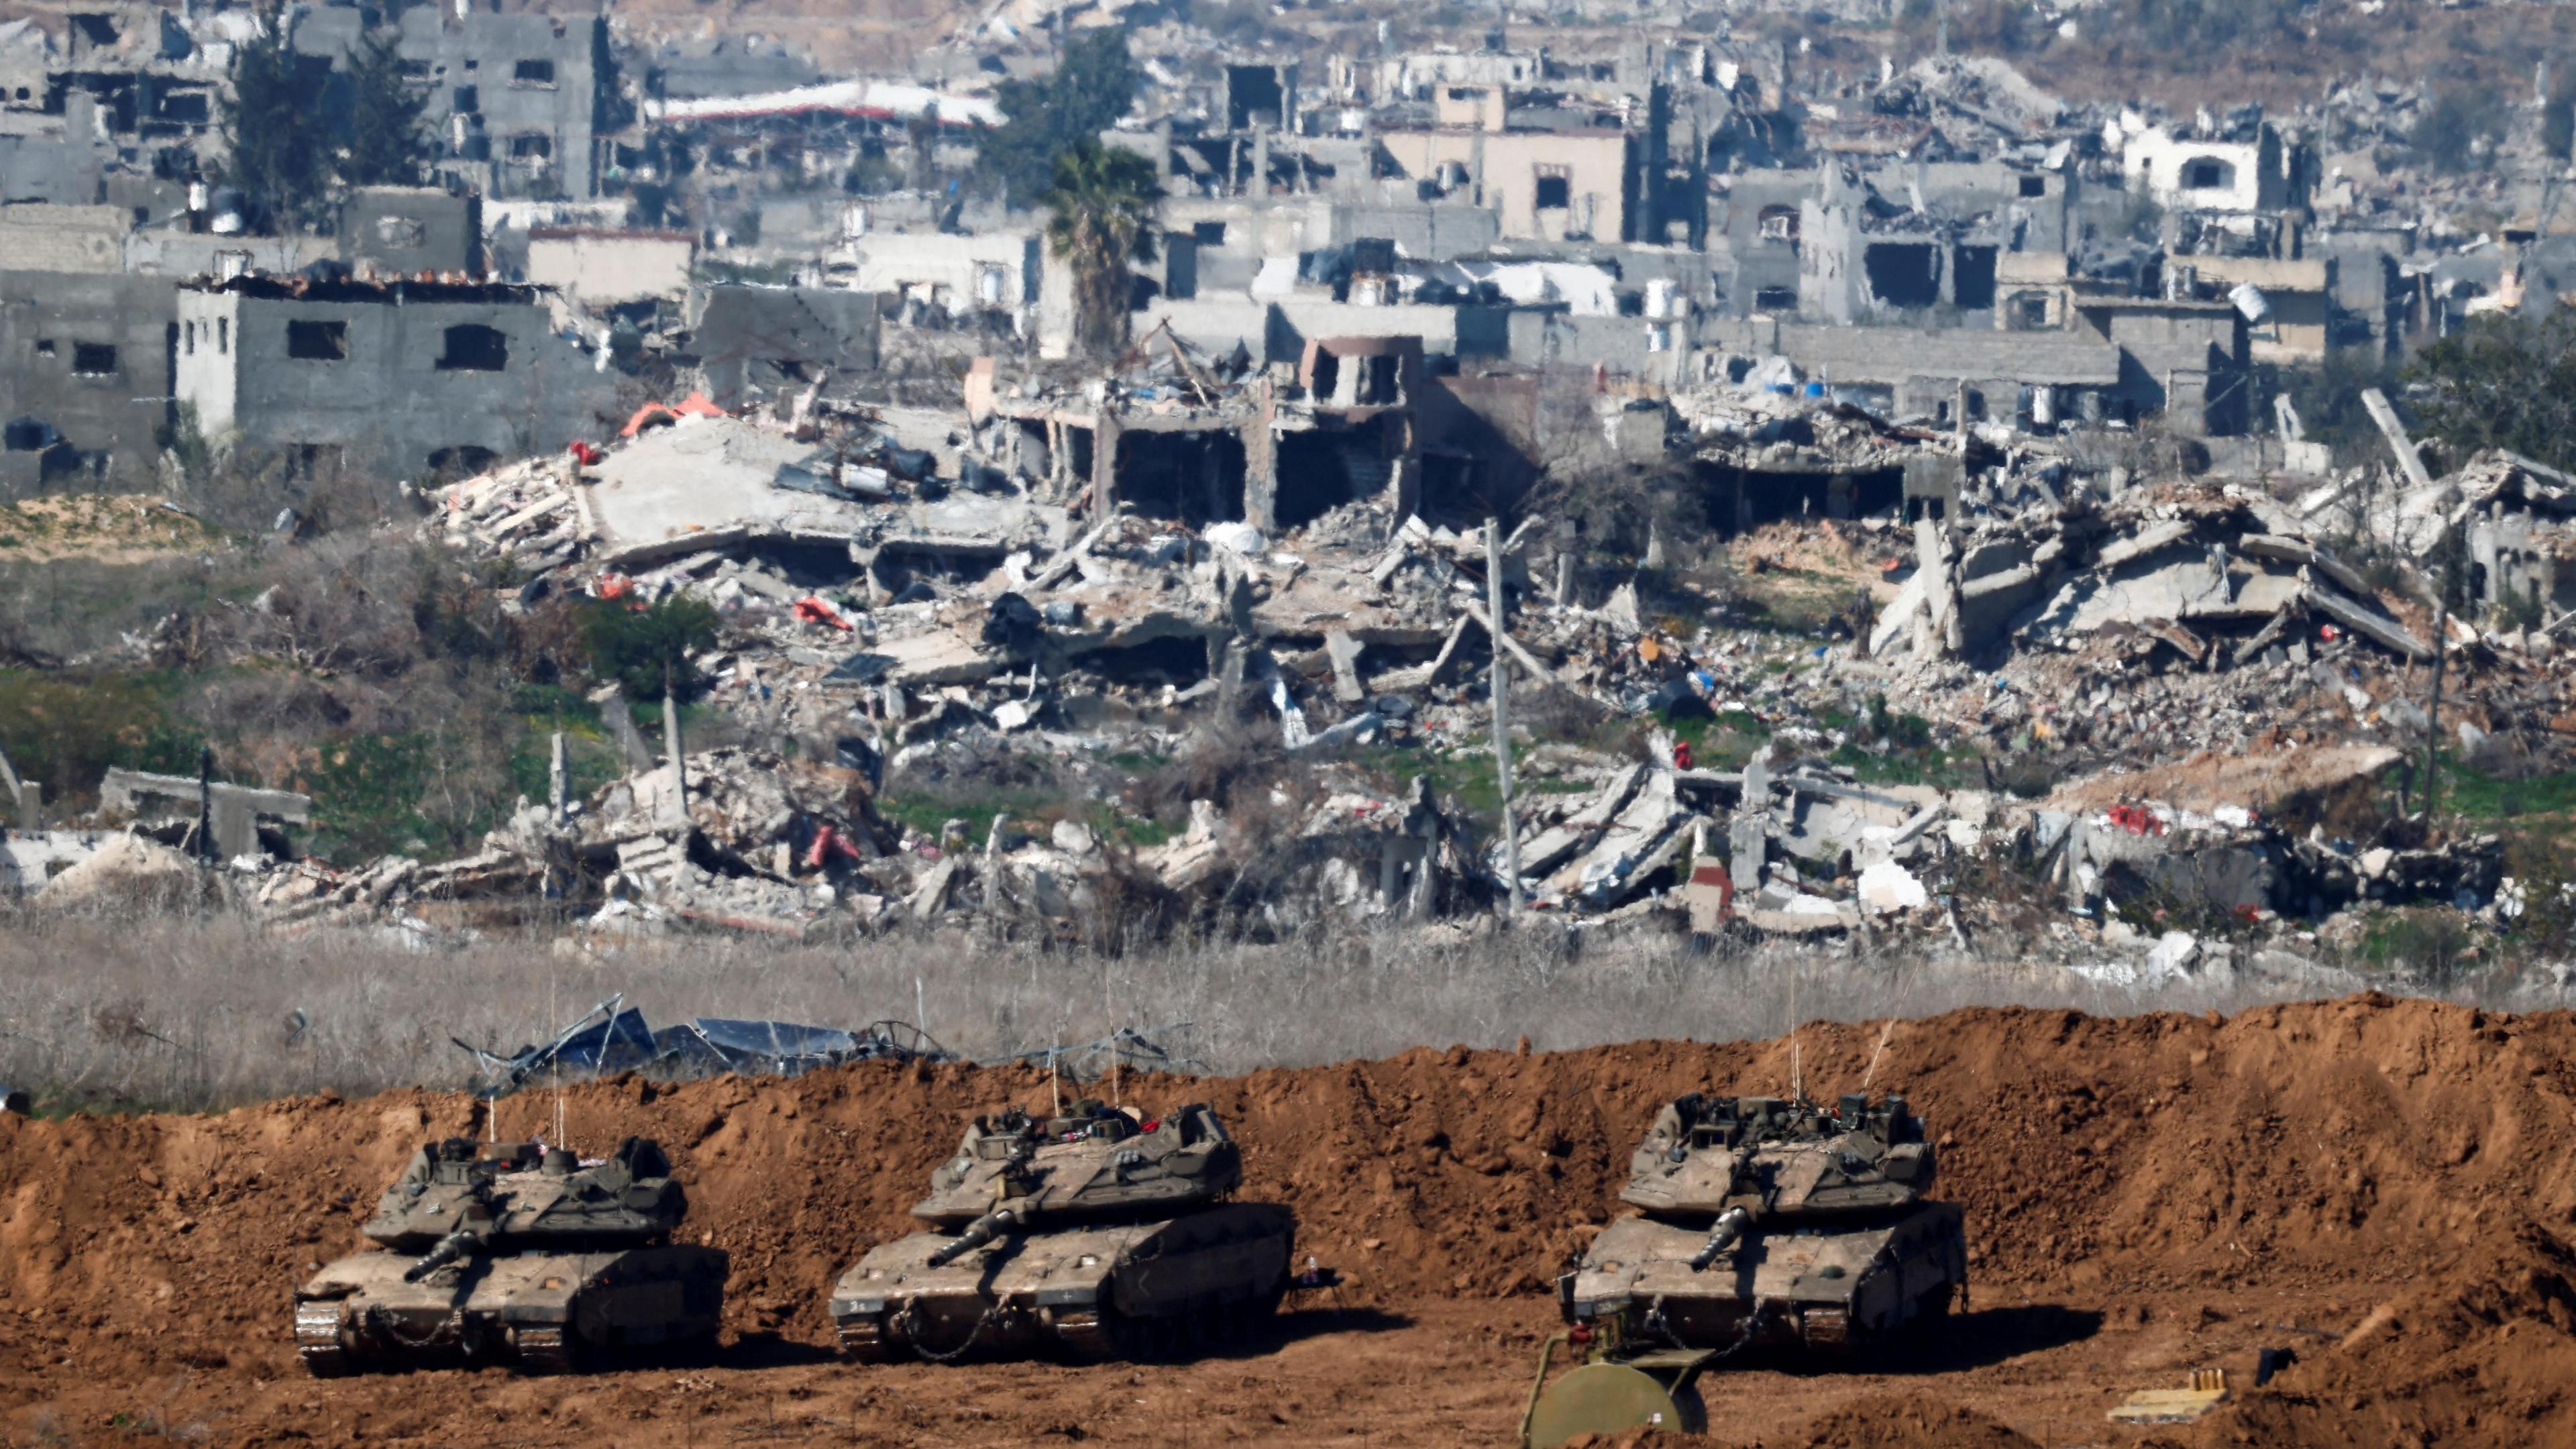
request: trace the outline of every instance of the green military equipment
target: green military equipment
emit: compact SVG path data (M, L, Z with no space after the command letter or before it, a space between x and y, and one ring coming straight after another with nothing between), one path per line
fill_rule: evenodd
M1944 1316L1967 1283L1960 1208L1928 1200L1937 1154L1902 1097L1843 1096L1831 1110L1808 1100L1692 1095L1668 1103L1635 1153L1621 1199L1640 1210L1599 1233L1559 1284L1561 1311L1591 1362L1554 1382L1535 1386L1526 1431L1539 1446L1541 1429L1611 1433L1644 1426L1663 1408L1612 1367L1655 1379L1677 1406L1699 1369L1741 1349L1767 1343L1847 1356L1864 1356L1891 1345L1905 1329Z
M532 1372L562 1371L598 1355L711 1341L718 1329L729 1260L721 1250L670 1242L686 1212L686 1197L658 1144L631 1136L608 1158L585 1162L566 1150L537 1143L481 1144L452 1138L425 1146L383 1196L363 1232L381 1247L330 1263L296 1291L295 1328L300 1357L315 1376L436 1362L505 1358Z
M874 1249L837 1281L829 1304L844 1352L859 1362L883 1362L905 1353L936 1360L1049 1349L1083 1360L1173 1356L1240 1338L1267 1322L1286 1291L1294 1220L1285 1206L1229 1202L1241 1179L1240 1151L1209 1108L1193 1104L1153 1120L1085 1101L1063 1116L1035 1117L1016 1109L974 1120L954 1157L933 1172L931 1195L912 1210L934 1228Z

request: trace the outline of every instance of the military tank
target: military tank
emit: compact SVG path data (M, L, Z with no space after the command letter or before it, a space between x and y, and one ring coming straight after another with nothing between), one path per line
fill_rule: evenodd
M1080 1361L1180 1357L1249 1336L1269 1320L1288 1287L1294 1218L1286 1206L1227 1202L1241 1179L1240 1151L1207 1105L1187 1105L1154 1119L1085 1100L1065 1115L1036 1117L1018 1108L974 1119L953 1158L933 1171L931 1194L911 1211L932 1227L870 1251L836 1282L829 1304L844 1354L863 1364L916 1356L936 1361L1052 1352Z
M1689 1345L1731 1349L1752 1340L1852 1353L1886 1345L1908 1324L1945 1314L1966 1276L1961 1212L1957 1206L1925 1201L1936 1170L1935 1152L1903 1097L1890 1095L1874 1106L1859 1094L1843 1096L1832 1111L1801 1100L1690 1095L1667 1105L1634 1155L1621 1200L1643 1210L1600 1233L1560 1288L1566 1318L1577 1325L1613 1314L1634 1314L1636 1329Z
M503 1359L529 1372L559 1372L640 1350L703 1344L717 1334L729 1261L724 1251L669 1241L687 1211L685 1194L657 1143L630 1136L607 1158L585 1162L569 1151L534 1142L480 1144L460 1137L427 1144L384 1195L362 1232L381 1247L330 1263L296 1291L295 1336L303 1364L316 1376L440 1363Z
M1831 1110L1802 1099L1689 1095L1667 1104L1634 1154L1621 1200L1641 1210L1601 1231L1558 1285L1568 1333L1549 1341L1524 1418L1523 1441L1543 1449L1584 1432L1614 1432L1649 1424L1696 1430L1699 1416L1693 1381L1704 1367L1740 1349L1763 1343L1850 1359L1892 1346L1907 1329L1942 1318L1967 1284L1961 1210L1925 1199L1935 1174L1935 1151L1902 1096L1844 1095ZM1547 1373L1556 1347L1570 1348L1579 1367L1550 1383Z

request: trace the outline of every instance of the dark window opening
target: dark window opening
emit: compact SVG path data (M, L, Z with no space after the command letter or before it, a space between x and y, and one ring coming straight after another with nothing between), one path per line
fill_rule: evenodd
M2009 329L2022 331L2045 330L2050 326L2050 299L2046 293L2028 293L2015 296L2008 306Z
M1929 307L1940 301L1936 248L1922 243L1886 243L1866 247L1864 254L1864 271L1872 296L1882 304L1897 307Z
M1992 309L1996 292L1997 248L1989 246L1961 246L1955 250L1953 265L1953 282L1954 301L1960 308L1980 311Z
M554 62L548 59L521 59L516 62L513 74L513 83L525 85L548 86L555 84L556 74Z
M514 158L550 158L552 152L551 137L543 133L525 133L510 137L509 154Z
M112 15L94 11L72 13L70 23L83 41L90 45L112 47L119 41L119 30Z
M1366 371L1360 380L1357 401L1360 405L1395 405L1402 401L1400 383L1400 358L1394 355L1379 355L1366 358Z
M1298 528L1335 509L1355 501L1379 498L1387 492L1394 473L1394 462L1386 456L1384 426L1398 421L1383 417L1369 426L1347 430L1316 430L1286 434L1278 440L1278 480L1274 500L1274 520L1281 529Z
M2018 178L2018 195L2023 198L2044 198L2047 193L2047 184L2046 177L2039 175L2026 175Z
M1768 312L1795 311L1800 303L1795 287L1775 285L1759 288L1755 295L1754 304L1757 310Z
M1167 684L1186 688L1209 677L1208 643L1197 635L1163 637L1131 646L1098 648L1073 657L1072 663L1112 681L1133 685Z
M1200 221L1192 224L1192 236L1196 245L1204 247L1221 247L1225 244L1227 229L1225 222Z
M1311 400L1320 402L1332 400L1338 391L1340 358L1329 351L1318 350L1314 364L1309 392Z
M2232 185L2233 167L2223 161L2213 158L2200 158L2186 164L2183 175L2183 185L2189 189L2220 189Z
M420 60L404 59L398 61L397 68L399 74L408 79L426 79L430 74L430 67L428 62Z
M1163 433L1132 431L1120 435L1117 446L1116 496L1123 507L1144 517L1172 520L1192 526L1243 519L1246 464L1241 440L1231 432Z
M1800 213L1798 207L1787 205L1773 205L1761 209L1757 216L1757 227L1760 240L1793 244L1799 239Z
M453 89L452 112L459 114L479 114L479 86L460 86Z
M228 318L218 318L216 324L217 351L222 354L229 354L230 327Z
M427 466L432 474L443 480L457 480L474 476L489 470L498 460L498 453L476 445L460 444L438 449L428 455Z
M1541 168L1535 176L1535 207L1542 210L1570 208L1570 175L1561 168Z
M118 354L115 345L87 342L75 342L72 369L76 375L104 377L114 376L118 369Z
M1731 536L1778 521L1803 518L1847 519L1901 511L1904 501L1902 467L1847 474L1753 471L1710 462L1695 469L1710 526L1722 536Z
M1969 421L1981 421L1986 419L1988 415L1986 398L1981 390L1970 388L1964 390L1965 410Z
M292 359L337 361L347 359L347 323L343 321L289 321L287 330L288 356Z
M211 119L210 98L206 92L191 91L172 94L161 98L160 109L163 119L176 123L190 125L208 124Z
M497 329L479 324L462 324L445 328L443 352L436 363L437 370L503 371L508 365L508 345L506 335Z
M40 452L53 445L57 438L55 431L48 423L34 417L23 417L6 422L5 430L0 430L0 442L5 442L5 450L15 452Z
M1240 130L1260 126L1277 126L1282 122L1285 105L1285 94L1277 69L1269 66L1236 65L1227 67L1227 104L1229 129Z

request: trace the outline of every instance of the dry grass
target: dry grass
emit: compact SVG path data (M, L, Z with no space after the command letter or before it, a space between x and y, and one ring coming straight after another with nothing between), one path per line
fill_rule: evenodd
M1095 953L977 945L953 935L822 946L687 940L576 952L518 940L418 949L390 931L273 935L232 917L68 918L23 911L0 922L0 1078L61 1104L203 1110L296 1093L461 1084L470 1062L449 1037L510 1050L615 991L664 1025L698 1014L779 1018L844 1026L914 1014L916 981L928 1030L954 1048L982 1058L1104 1035L1114 1024L1150 1029L1188 1021L1166 1044L1216 1072L1387 1055L1420 1044L1569 1048L1644 1037L1768 1038L1800 1020L1922 1016L1973 1003L2066 1006L2102 1014L2235 1007L2274 997L2186 988L2133 993L2014 965L1935 965L1910 952L1776 947L1695 951L1678 942L1636 939L1587 946L1552 925L1496 936L1370 934L1273 946L1233 945Z

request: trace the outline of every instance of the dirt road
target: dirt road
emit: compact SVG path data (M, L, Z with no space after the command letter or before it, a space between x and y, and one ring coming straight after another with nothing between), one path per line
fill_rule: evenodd
M565 1094L573 1141L594 1151L633 1131L664 1140L692 1189L689 1232L733 1253L728 1342L716 1362L550 1381L450 1370L321 1383L302 1377L287 1341L287 1294L310 1265L361 1246L355 1227L420 1138L478 1128L472 1102L429 1093L286 1101L209 1117L0 1121L0 1445L107 1444L166 1434L212 1444L381 1442L425 1445L1010 1444L1505 1444L1552 1306L1541 1285L1609 1214L1628 1148L1656 1102L1695 1088L1777 1092L1788 1082L1787 1043L1644 1043L1551 1056L1441 1051L1231 1079L1130 1081L1137 1101L1210 1100L1246 1145L1248 1192L1296 1207L1304 1250L1351 1275L1340 1302L1293 1303L1275 1347L1181 1366L1079 1370L1040 1365L852 1369L826 1359L822 1291L864 1245L894 1234L965 1113L1044 1097L1044 1077L1010 1070L861 1066L791 1082L604 1083ZM2173 1444L2576 1445L2576 1253L2576 1022L2364 997L2207 1019L1974 1010L1896 1027L1876 1083L1905 1089L1942 1143L1941 1190L1968 1210L1975 1303L1917 1363L1871 1376L1756 1365L1709 1381L1712 1439L1742 1445L2106 1445L2159 1442L2101 1418L2119 1396L2219 1363L2248 1385L2258 1348L2293 1347L2301 1362ZM1879 1031L1867 1025L1800 1032L1806 1083L1819 1096L1856 1086ZM532 1094L503 1103L502 1131L525 1133L551 1101Z

